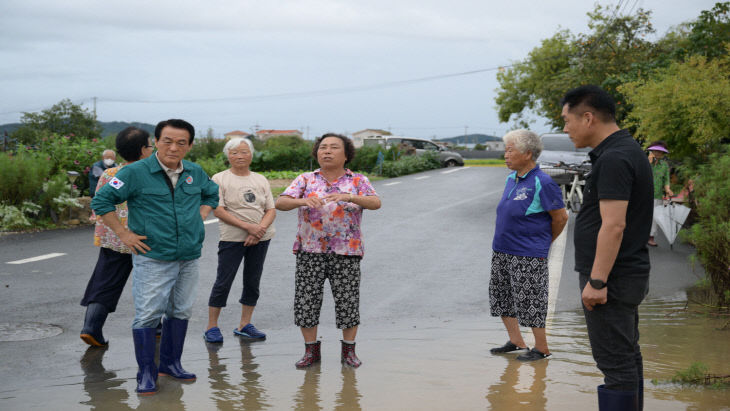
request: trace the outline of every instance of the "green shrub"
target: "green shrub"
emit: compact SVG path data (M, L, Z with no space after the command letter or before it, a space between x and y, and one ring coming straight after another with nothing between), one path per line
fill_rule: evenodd
M355 158L347 164L348 168L354 171L360 171L368 173L375 172L379 172L377 165L378 154L382 151L384 160L396 160L401 157L402 154L396 146L392 146L388 149L386 149L382 146L378 145L367 145L356 150Z
M223 171L229 168L225 154L221 152L211 158L200 158L195 162L202 167L207 174L211 177L219 172Z
M38 203L41 207L42 215L50 217L57 224L61 217L70 207L82 207L77 198L80 193L70 185L65 174L56 174L43 184L42 192L40 194Z
M287 146L280 146L273 148L268 148L263 151L256 151L251 165L251 169L258 172L263 171L303 170L310 170L317 167L316 161L311 157L311 141L310 144L303 144L291 147Z
M419 156L418 155L404 156L396 161L385 161L383 165L383 176L390 177L396 177L404 175L411 174L432 169L436 169L441 167L436 153L429 152Z
M216 139L209 137L203 137L199 138L196 138L192 147L186 156L186 160L197 162L199 165L201 159L209 159L216 158L219 154L223 155L222 151L227 141Z
M44 160L26 153L22 153L12 156L10 154L0 153L0 197L5 204L12 206L20 206L26 201L33 200L41 190L44 179L49 175L50 163Z
M730 146L725 146L724 151L711 155L708 162L698 167L697 176L694 181L696 202L697 220L689 232L684 235L696 246L697 256L710 280L722 306L730 306L730 177Z
M89 185L88 174L93 163L101 159L102 154L105 149L115 149L114 146L107 146L103 139L79 139L74 140L69 136L61 136L54 134L49 134L40 138L38 144L33 147L25 147L19 150L19 154L24 152L49 163L50 167L46 175L66 174L67 170L79 172L79 176L74 183L79 191L80 195L88 194ZM117 161L124 161L119 157Z
M19 206L8 204L4 204L0 203L0 231L8 231L18 229L24 229L34 226L29 218L31 216L37 215L41 208L39 205L26 201Z

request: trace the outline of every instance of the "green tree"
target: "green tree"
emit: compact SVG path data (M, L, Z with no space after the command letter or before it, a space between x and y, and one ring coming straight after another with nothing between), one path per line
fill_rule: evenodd
M690 56L685 62L675 62L665 69L659 70L649 79L636 81L624 84L618 88L633 106L633 110L628 118L627 125L635 127L635 135L647 141L662 140L668 142L674 158L693 157L699 160L705 159L707 155L718 150L723 138L730 136L730 123L728 119L730 112L730 57L726 56L722 58L709 61L705 56Z
M558 128L561 124L559 100L567 90L582 84L598 84L614 95L618 104L618 120L622 119L626 113L623 97L617 90L618 85L649 71L642 66L657 59L659 52L654 44L646 40L646 36L654 32L650 20L651 12L640 9L633 15L617 16L617 10L597 5L593 12L588 13L590 33L576 35L567 30L561 30L529 53L527 59L496 75L500 86L496 100L500 122L514 120L518 126L526 126L524 119L530 112L545 117L553 127ZM626 73L633 70L635 75L626 77Z
M690 231L683 234L696 246L698 259L702 264L720 302L720 306L730 306L730 180L728 176L730 172L730 145L723 148L718 147L718 151L709 156L707 163L699 166L696 171L695 186L697 221L692 227Z
M730 38L730 2L716 3L711 10L702 11L700 15L694 22L690 23L691 30L688 35L686 48L689 54L697 54L712 58L720 57L728 54L728 50L724 45Z
M64 99L50 108L37 113L23 113L21 120L22 125L13 133L13 137L26 144L35 144L43 137L54 133L63 136L70 136L73 140L80 139L97 139L101 137L102 130L93 113L72 102L68 99Z

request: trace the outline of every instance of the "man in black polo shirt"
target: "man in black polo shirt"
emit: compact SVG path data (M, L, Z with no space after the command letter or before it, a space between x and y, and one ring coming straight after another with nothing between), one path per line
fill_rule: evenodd
M584 191L584 202L575 222L575 270L579 273L585 317L593 356L604 377L605 384L598 387L599 410L633 410L643 408L643 364L639 345L638 306L648 291L650 264L647 246L653 211L653 184L651 167L641 148L628 131L619 128L615 120L615 104L613 98L600 87L589 85L576 88L568 92L561 102L564 128L577 148L591 147L592 172L588 175Z

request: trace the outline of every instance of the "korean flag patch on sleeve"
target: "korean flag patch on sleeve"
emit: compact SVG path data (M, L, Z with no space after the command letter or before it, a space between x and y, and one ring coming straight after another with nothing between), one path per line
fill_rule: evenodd
M116 177L113 177L109 182L108 184L117 190L121 188L125 183L120 180Z

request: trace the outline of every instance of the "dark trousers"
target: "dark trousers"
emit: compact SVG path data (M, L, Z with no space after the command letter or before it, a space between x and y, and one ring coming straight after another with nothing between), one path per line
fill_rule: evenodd
M255 306L259 297L259 285L270 240L266 240L251 246L243 246L243 242L219 241L217 277L211 292L208 305L212 307L225 307L232 284L242 260L243 260L243 288L240 303L249 306Z
M87 306L91 303L98 303L104 305L109 312L114 312L122 292L133 267L131 254L120 253L107 248L101 247L96 265L93 273L88 283L84 296L81 301L81 306Z
M593 357L604 376L605 388L610 390L629 391L638 391L639 382L643 380L643 362L639 344L638 315L638 307L648 291L648 274L609 276L608 287L608 298L606 304L594 306L593 311L589 311L583 306ZM580 287L582 291L589 279L588 275L580 274Z

